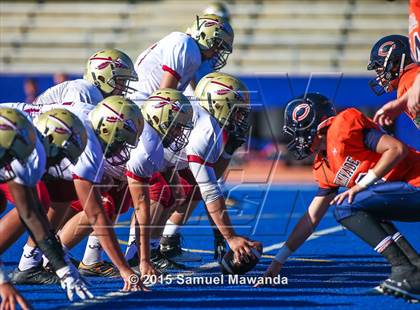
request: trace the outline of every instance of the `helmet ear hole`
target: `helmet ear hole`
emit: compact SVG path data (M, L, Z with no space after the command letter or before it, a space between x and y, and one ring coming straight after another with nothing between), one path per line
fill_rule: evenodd
M152 117L153 121L157 124L159 124L159 118L155 115L153 116Z
M105 83L105 78L102 76L98 76L98 78L101 82Z

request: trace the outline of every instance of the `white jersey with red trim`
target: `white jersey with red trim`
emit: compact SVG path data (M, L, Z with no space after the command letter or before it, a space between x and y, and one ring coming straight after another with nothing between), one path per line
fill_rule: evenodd
M100 183L103 175L103 165L104 163L102 147L94 131L88 118L89 113L94 107L93 105L81 102L73 102L66 105L59 104L37 105L22 103L14 103L0 104L23 111L28 114L33 118L44 112L57 108L63 108L67 109L79 117L85 126L88 138L86 148L80 156L76 164L72 165L68 160L64 159L60 165L63 174L58 173L53 167L48 170L48 174L54 177L58 177L70 180L75 177L85 179L94 183Z
M196 102L192 101L194 116L193 118L194 126L191 132L187 146L182 150L176 154L171 153L168 149L165 153L165 160L171 167L175 166L178 171L189 167L200 189L201 194L205 202L209 203L223 196L217 180L214 165L218 160L222 153L223 147L223 138L222 131L216 119L214 118Z
M218 160L221 155L223 148L223 139L222 130L216 119L213 117L197 103L193 101L194 119L193 117L194 127L191 132L188 143L185 149L189 162L194 161L192 162L204 163L211 166Z
M81 102L93 105L97 104L104 99L103 95L97 87L88 81L81 79L75 79L77 80L66 81L51 87L44 92L38 97L37 97L33 103L37 105L60 104L65 105L72 102Z
M168 72L178 79L177 89L183 92L194 76L202 61L199 47L195 40L185 33L179 32L172 32L139 55L136 61L135 66L136 73L138 74L139 80L135 82L131 82L129 85L138 91L128 97L140 105L144 99L148 98L150 94L159 89L164 72Z
M126 176L139 181L148 182L148 179L155 173L165 170L164 151L161 139L155 129L146 122L145 122L143 131L140 137L137 147L132 150L130 154L130 158L126 165Z

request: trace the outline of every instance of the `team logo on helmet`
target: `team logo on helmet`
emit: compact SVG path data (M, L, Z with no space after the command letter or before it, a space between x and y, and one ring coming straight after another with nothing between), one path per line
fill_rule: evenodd
M214 80L209 83L216 84L222 87L223 88L218 89L216 92L217 95L225 95L231 93L233 93L236 99L242 102L246 102L246 100L242 94L238 91L235 91L232 86L216 81L214 81Z
M292 119L296 122L300 122L302 121L309 115L310 111L310 106L306 103L302 103L295 107L292 114Z
M384 57L388 55L390 49L395 49L395 46L396 48L395 42L391 41L387 41L380 46L378 50L378 55Z
M111 57L93 57L89 59L92 61L94 60L96 61L100 61L100 62L96 67L96 68L101 70L106 68L107 66L112 64L116 66L114 67L121 68L126 68L130 67L126 64L119 58L113 61Z
M152 96L148 98L152 100L154 99L158 99L162 100L160 101L154 105L154 108L158 109L163 107L166 105L170 104L173 111L180 111L181 109L180 104L178 100L174 101L170 101L170 98L166 98L161 96Z

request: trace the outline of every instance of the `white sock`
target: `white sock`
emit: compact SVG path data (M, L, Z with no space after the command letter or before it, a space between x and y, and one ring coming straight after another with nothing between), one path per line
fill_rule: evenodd
M40 249L38 248L32 247L26 244L23 249L23 252L18 266L19 270L23 271L37 266L41 263L42 259L42 253Z
M85 251L82 261L84 265L92 265L94 264L102 261L102 248L100 244L99 240L96 236L92 235L90 235L88 239L88 240Z
M165 225L165 227L162 235L165 236L172 236L176 234L180 228L180 225L177 225L173 223L170 219L168 219Z
M125 259L128 260L129 260L135 256L138 252L136 238L135 227L133 224L130 228L128 243L125 254Z

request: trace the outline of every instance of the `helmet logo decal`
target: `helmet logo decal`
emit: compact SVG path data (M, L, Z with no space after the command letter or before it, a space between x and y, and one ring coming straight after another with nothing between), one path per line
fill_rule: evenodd
M96 67L101 70L106 68L108 65L113 64L118 68L128 68L128 65L126 64L119 58L115 60L114 60L110 57L93 57L89 59L92 61L94 60L101 61Z
M295 122L299 122L303 120L308 116L310 111L310 107L309 104L305 103L302 103L295 107L292 114L292 118Z
M388 55L390 49L394 49L396 46L395 47L395 42L391 41L387 41L380 46L378 50L378 55L382 57L384 57Z
M107 121L112 122L123 121L124 117L124 115L122 114L120 114L116 111L110 106L105 103L103 105L108 109L112 111L116 116L108 116L106 119Z
M1 119L7 124L0 124L0 130L11 130L18 131L18 129L12 121L7 118L3 116L0 116L0 120Z
M50 115L47 117L53 120L61 126L62 127L58 127L56 126L54 130L56 133L63 134L72 134L71 128L61 120L58 118L52 115Z
M171 101L170 98L166 98L161 96L152 96L148 98L152 100L154 99L158 99L162 100L154 105L154 108L161 108L165 106L166 105L170 104L173 111L180 111L181 109L179 101Z
M233 90L233 87L223 83L216 81L212 81L209 83L216 84L223 87L222 89L217 90L216 94L219 95L225 95L231 93L233 93L236 99L245 103L246 101L245 99L240 92Z

